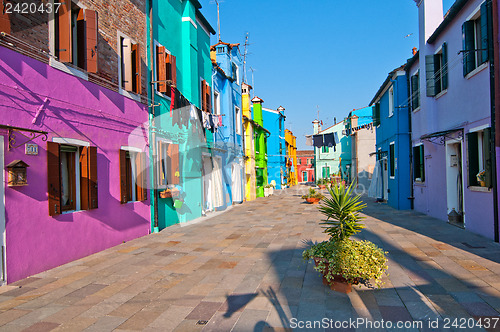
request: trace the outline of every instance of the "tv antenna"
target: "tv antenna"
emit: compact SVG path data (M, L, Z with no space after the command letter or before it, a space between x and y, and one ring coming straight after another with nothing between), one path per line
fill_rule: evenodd
M246 61L247 55L248 53L247 48L250 44L248 42L249 37L249 33L247 31L245 38L244 48L243 61L243 81L246 82Z
M218 0L215 0L215 2L217 6L217 18L218 34L218 39L219 43L221 41L220 24L220 19L219 4Z

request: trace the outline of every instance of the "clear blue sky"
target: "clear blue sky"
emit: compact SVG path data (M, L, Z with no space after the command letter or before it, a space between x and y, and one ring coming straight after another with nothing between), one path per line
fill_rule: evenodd
M305 145L305 134L312 134L312 122L317 116L317 109L324 128L332 125L335 117L340 122L352 109L367 106L390 71L406 62L412 55L412 47L418 47L418 9L413 0L386 0L382 1L364 0L351 1L329 0L220 0L221 40L230 43L240 43L242 53L245 36L248 31L249 41L247 64L247 83L252 84L252 74L249 67L254 68L254 93L264 100L264 107L275 109L281 105L285 107L286 125L297 137L298 150L313 148ZM201 0L202 12L217 32L217 13L215 0ZM448 9L454 1L444 0L444 12ZM212 39L212 44L217 42L216 34Z

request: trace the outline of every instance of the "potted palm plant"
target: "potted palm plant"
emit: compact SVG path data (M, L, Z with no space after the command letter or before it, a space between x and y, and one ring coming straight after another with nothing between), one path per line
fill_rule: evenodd
M349 293L353 284L366 283L373 279L375 284L380 287L382 283L381 278L387 269L387 260L384 251L371 242L355 240L349 237L359 232L365 227L361 222L364 218L359 213L367 206L361 202L360 195L354 195L354 184L347 188L341 183L337 183L328 189L330 197L323 200L319 210L326 217L321 224L324 228L324 233L329 234L329 239L313 245L303 252L303 257L306 261L313 259L316 265L314 269L323 274L323 282L329 285L334 290Z
M311 187L306 195L302 195L301 198L306 200L309 204L318 204L321 199L324 198L324 195L323 195L312 188Z

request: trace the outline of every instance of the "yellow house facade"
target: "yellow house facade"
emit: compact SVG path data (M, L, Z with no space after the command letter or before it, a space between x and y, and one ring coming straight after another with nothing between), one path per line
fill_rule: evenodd
M246 83L242 83L242 103L243 139L245 167L245 201L256 200L256 185L255 154L254 131L254 127L255 123L252 119L250 104L250 91L252 87Z
M297 174L297 155L296 138L293 134L289 129L285 129L285 140L287 157L288 181L289 186L295 185L298 183Z

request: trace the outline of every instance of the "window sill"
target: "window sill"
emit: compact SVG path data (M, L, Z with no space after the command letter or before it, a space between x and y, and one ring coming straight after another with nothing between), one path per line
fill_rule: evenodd
M88 73L83 70L70 65L67 65L64 63L54 59L55 58L50 58L49 63L50 66L54 68L58 69L71 75L75 76L84 80L88 81Z
M447 93L447 89L446 89L442 91L435 96L434 95L435 100L439 99L440 98Z
M426 187L426 183L421 181L414 181L414 185L417 187Z
M155 89L155 94L158 96L163 98L169 101L171 101L171 97L168 96L163 93L156 90Z
M411 111L414 113L416 113L421 110L421 106L418 107L414 110Z
M487 68L489 63L488 61L484 63L477 67L472 71L465 76L465 80L466 78L467 80L478 74L478 73L482 71L486 68Z
M138 101L136 102L141 102L141 98L140 95L139 95L134 92L130 92L126 90L122 89L124 88L119 87L119 93L124 96L133 100Z
M488 193L491 192L491 189L487 187L475 186L470 186L467 188L471 191L476 192L484 192Z

